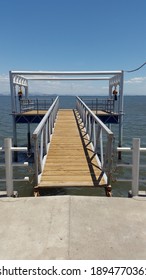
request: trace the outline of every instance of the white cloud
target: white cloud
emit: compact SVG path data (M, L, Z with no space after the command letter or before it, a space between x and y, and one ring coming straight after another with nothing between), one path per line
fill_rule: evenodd
M1 74L0 77L0 93L7 93L7 95L10 91L9 78L9 76L5 74Z
M124 80L126 81L123 83L128 84L135 84L139 83L137 84L142 83L146 81L146 77L135 77L128 80Z
M0 77L0 82L10 81L9 80L9 76L5 74L1 74Z
M146 95L146 76L138 76L140 77L136 76L138 77L133 77L124 81L124 94L127 95Z
M67 95L98 95L102 94L107 95L108 93L108 86L107 87L103 86L104 82L101 83L97 81L51 81L52 82L44 81L36 81L34 82L30 81L29 84L30 84L29 91L29 92L34 94L36 91L44 94L48 94ZM108 82L106 82L107 84L108 85Z

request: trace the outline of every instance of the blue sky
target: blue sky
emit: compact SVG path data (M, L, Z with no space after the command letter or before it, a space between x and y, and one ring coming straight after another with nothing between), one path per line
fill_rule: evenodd
M9 93L9 70L115 70L128 70L135 69L146 61L146 38L145 34L146 26L146 0L36 0L0 0L0 93ZM106 85L101 83L81 83L75 82L70 84L57 82L49 86L53 93L64 93L75 94L83 92L100 93L107 94ZM141 94L146 95L146 65L138 71L130 74L125 72L125 77L124 94ZM44 92L48 91L48 85L37 84L38 90ZM31 87L32 92L35 90L35 82Z

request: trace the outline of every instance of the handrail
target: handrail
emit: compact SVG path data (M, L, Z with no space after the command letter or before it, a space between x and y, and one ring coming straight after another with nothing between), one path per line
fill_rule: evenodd
M32 110L36 110L37 112L42 110L46 110L52 105L54 100L53 98L41 99L32 99L34 98L28 99L28 98L26 99L24 98L20 100L20 112L23 112Z
M59 103L59 97L56 97L56 98L53 103L50 107L45 115L37 127L34 131L32 135L32 137L34 141L34 153L35 173L35 185L38 185L40 177L40 174L41 176L43 170L46 157L49 147L49 142L50 144L51 137L53 130L56 117L58 111Z
M100 98L96 98L92 99L88 98L82 98L82 101L92 110L96 111L96 115L97 113L97 112L101 110L109 113L113 113L115 110L115 100L112 98L108 98L110 97L102 99Z
M96 155L97 159L99 162L101 168L105 173L106 171L107 179L107 185L110 185L111 176L112 162L113 142L113 140L114 136L112 131L99 119L83 101L78 97L77 98L77 109L83 122L86 131L93 146L93 150ZM106 135L107 139L103 138L103 133ZM100 160L98 156L100 150Z
M82 107L86 109L93 118L94 120L95 118L95 120L102 128L103 129L104 129L107 134L109 134L113 135L113 132L99 119L92 111L78 96L77 99L80 103L81 105L82 103Z
M23 181L29 181L29 177L25 177L22 179L17 179L13 178L13 167L15 167L28 166L28 162L20 163L13 163L12 160L12 152L15 151L15 152L22 151L26 151L27 153L27 147L12 147L12 139L10 138L5 138L4 141L4 147L0 147L0 152L4 152L5 154L5 162L4 164L0 164L0 167L4 167L5 169L5 177L4 179L0 179L0 182L5 182L6 186L6 190L8 198L9 197L14 196L13 182L16 181L18 182Z
M146 165L141 165L140 162L140 152L146 152L146 148L141 148L140 145L140 138L133 138L133 142L132 147L117 147L117 151L130 152L132 153L132 164L117 164L117 167L131 167L132 169L132 178L130 179L118 179L116 180L121 182L125 182L129 181L132 182L132 188L131 195L134 196L138 196L139 192L139 182L141 182L145 183L146 181L145 179L139 179L140 167L146 167Z

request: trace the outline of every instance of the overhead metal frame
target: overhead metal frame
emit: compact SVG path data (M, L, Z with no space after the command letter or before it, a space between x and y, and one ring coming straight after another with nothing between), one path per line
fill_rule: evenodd
M111 98L112 92L112 87L115 86L119 85L120 89L120 95L123 95L123 72L122 70L119 70L115 71L11 71L9 72L10 80L10 85L12 104L12 112L16 112L16 108L15 101L12 99L15 99L16 93L16 86L23 86L25 89L25 96L27 99L28 95L28 82L29 80L34 81L38 80L53 81L85 81L108 80L109 82L109 95Z
M11 71L9 72L10 82L11 100L12 106L12 113L16 113L16 86L23 86L25 89L25 98L28 98L28 84L29 80L34 81L38 80L51 81L86 81L93 80L91 81L105 80L109 81L109 98L111 98L113 89L113 87L119 86L119 109L120 113L119 118L119 146L123 145L122 144L123 124L123 91L124 71L122 70L118 70L114 71Z

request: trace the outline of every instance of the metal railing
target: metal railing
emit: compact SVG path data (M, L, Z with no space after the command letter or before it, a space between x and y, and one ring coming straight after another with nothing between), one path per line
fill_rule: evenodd
M132 196L138 196L139 190L139 183L141 182L146 183L146 180L142 179L139 178L140 171L140 167L145 169L146 165L141 165L140 162L140 153L142 152L146 152L146 148L141 148L140 145L140 139L138 138L133 138L133 142L132 147L117 147L117 151L127 152L131 152L132 154L132 164L117 164L117 167L121 167L132 168L132 179L117 179L117 181L122 182L128 182L126 181L132 182Z
M25 177L22 179L18 179L20 178L14 179L13 176L13 167L15 167L28 166L28 162L20 163L13 163L12 157L12 153L15 152L22 151L26 151L27 153L27 147L12 147L12 142L11 138L5 138L4 141L4 147L0 147L0 152L4 152L5 156L5 163L0 163L0 167L4 168L5 170L5 178L1 179L0 178L0 182L5 182L6 184L6 188L7 196L9 197L14 196L14 189L13 182L16 181L18 182L23 181L29 181L29 177Z
M115 100L111 98L103 98L105 99L97 98L92 99L88 98L82 98L82 101L92 110L96 112L97 115L97 112L101 110L106 112L110 113L114 112L115 108Z
M51 138L51 134L52 135L56 117L58 111L59 103L59 98L57 97L45 115L33 133L32 137L34 141L34 154L35 174L35 185L37 186L40 180L41 174L43 170L46 158L47 153L48 151Z
M112 131L99 119L83 101L78 97L77 96L77 101L76 103L77 109L83 122L85 129L93 146L93 150L96 155L100 168L106 173L107 177L107 185L110 185L111 175L112 164L113 150L113 140L114 136Z
M50 107L54 100L53 98L50 98L46 99L24 99L20 100L20 112L26 112L32 110L34 110L38 112L41 110L48 110L49 106Z

